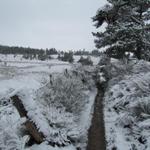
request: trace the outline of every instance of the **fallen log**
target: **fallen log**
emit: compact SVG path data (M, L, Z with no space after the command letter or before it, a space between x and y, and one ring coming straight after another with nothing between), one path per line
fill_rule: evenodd
M22 117L26 117L27 120L24 124L27 130L32 137L35 141L35 142L39 144L43 142L44 137L42 133L38 131L38 130L36 126L31 120L28 116L27 113L27 112L20 98L18 97L20 96L15 95L11 97L13 104L16 108L21 118Z

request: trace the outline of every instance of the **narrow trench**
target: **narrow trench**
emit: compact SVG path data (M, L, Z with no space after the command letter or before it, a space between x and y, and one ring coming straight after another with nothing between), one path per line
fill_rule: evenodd
M103 105L104 91L105 91L103 87L100 85L96 86L98 87L98 92L95 99L94 108L93 118L92 119L91 126L88 132L88 139L87 150L106 150L106 146L105 131L104 118L103 109Z

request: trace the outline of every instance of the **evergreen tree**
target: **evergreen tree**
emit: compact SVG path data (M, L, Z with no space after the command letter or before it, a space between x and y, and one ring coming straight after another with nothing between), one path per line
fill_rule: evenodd
M102 26L105 21L107 23L106 30L102 32L93 33L93 35L97 37L95 41L95 43L97 48L106 48L106 49L105 53L109 55L108 56L116 58L122 58L127 57L126 53L133 53L136 58L150 60L150 23L148 22L150 19L150 9L149 11L150 4L150 0L107 0L108 4L98 11L95 17L93 17L93 21L97 23L94 25L98 28Z
M96 49L97 50L92 50L91 55L95 56L99 56L100 54L100 52Z
M85 58L82 56L81 56L78 62L79 63L81 63L83 65L88 65L92 66L93 64L93 63L90 56L89 56Z
M68 61L69 63L73 63L74 59L73 56L73 52L72 51L68 52L65 52L63 56L57 59L61 59L63 61Z

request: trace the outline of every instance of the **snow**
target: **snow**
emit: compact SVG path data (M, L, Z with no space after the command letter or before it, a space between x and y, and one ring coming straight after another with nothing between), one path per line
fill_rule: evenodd
M59 64L64 65L62 64L66 65L70 63L66 62L59 61L55 55L54 54L53 59L48 60L44 61L36 60L38 59L29 60L22 58L22 55L17 55L15 58L14 55L4 55L0 54L0 60L1 60L0 64L3 65L4 65L4 62L8 63L7 64L7 66L11 66L22 67L26 67L31 66L29 67L33 66L46 65L61 65Z
M7 66L1 65L0 68L0 98L1 102L16 94L20 95L21 97L23 93L25 95L22 97L25 106L27 107L27 110L30 110L28 115L32 118L35 119L34 122L39 122L38 126L40 129L45 135L45 137L49 137L50 139L50 135L48 135L50 128L46 122L45 118L41 115L40 110L35 102L33 98L34 96L35 91L36 91L43 86L49 82L49 77L50 73L62 73L65 69L69 69L72 67L65 63L56 61L52 62L52 63L47 65L47 61L44 65L44 63L33 63L35 64L29 62L25 63L12 62L9 64L16 64L11 67L11 65ZM18 117L16 111L14 114L17 118L13 117L15 122ZM42 123L45 122L45 125Z
M150 139L149 128L150 121L149 116L150 118L149 111L150 113L149 108L150 105L149 98L150 89L149 91L150 77L150 63L144 62L145 61L140 61L136 63L131 65L131 67L129 63L127 69L124 73L118 72L118 76L116 76L112 79L109 82L109 87L105 95L104 111L106 131L107 147L108 150L114 148L114 147L120 150L140 149L141 150L149 149L150 148L149 139ZM140 142L139 138L143 139L144 143L144 144ZM118 63L119 68L123 68Z
M52 73L61 73L66 69L71 69L71 66L62 63L54 65L54 63L50 64L49 67L46 63L45 65L41 64L36 64L34 67L31 62L31 64L27 63L28 66L24 66L24 64L20 67L0 66L0 83L1 81L0 88L0 95L3 95L11 90L17 90L26 88L32 90L32 89L36 90L36 89L40 88L41 84L42 84L43 80L49 80L49 75ZM19 63L19 65L22 65L22 63Z
M32 63L32 66L36 66L40 64L42 65L42 64L46 65L45 64L50 65L65 64L63 65L68 64L69 64L68 62L64 62L60 61L57 59L58 55L52 55L52 59L44 61L37 60L35 59L31 60L27 60L23 58L22 59L22 55L17 55L15 58L14 55L8 54L10 55L6 55L0 54L0 60L3 62L0 62L0 64L3 64L4 66L4 62L7 62L7 65L10 66L16 66L20 67L31 66ZM92 61L93 61L93 64L96 65L97 65L99 61L99 57L97 56L90 56ZM75 63L79 60L81 56L74 55L73 57L75 62ZM87 55L83 55L84 58L89 56Z
M86 91L86 95L90 96L88 97L88 101L83 112L81 114L80 120L78 124L78 128L80 128L81 132L82 136L83 134L82 140L80 146L81 148L85 149L86 147L87 142L88 138L87 136L88 134L88 129L90 128L91 124L92 117L94 109L94 103L97 92L97 91L98 90L94 89L91 91Z
M19 133L23 123L27 118L20 118L17 111L9 101L10 97L16 94L20 97L28 113L28 117L35 123L38 128L44 135L46 141L57 142L68 146L62 147L53 147L44 142L39 145L34 145L31 147L24 149L29 150L74 150L78 147L85 149L87 142L87 133L90 126L93 113L94 102L97 91L93 82L88 75L94 72L94 66L91 67L76 65L76 63L81 56L75 56L75 63L71 64L64 62L58 61L56 56L50 61L26 60L22 59L20 55L16 56L17 57L0 55L0 60L7 61L7 64L0 62L0 149L10 150L10 147L16 147L19 149L23 149L28 138L23 136ZM119 150L129 150L134 148L142 150L149 150L150 146L150 136L149 132L150 124L150 101L149 103L150 95L150 63L143 61L135 61L126 66L114 59L110 62L117 67L111 67L112 74L114 73L113 77L109 82L108 88L105 95L104 109L107 149L117 148ZM46 87L49 83L50 75L55 79L60 76L63 81L62 83L67 87L68 83L72 83L76 82L78 84L70 84L74 87L76 85L84 95L85 101L83 109L79 114L73 108L76 113L71 112L67 112L65 106L63 109L61 105L44 105L38 101L42 97L37 98L39 91L46 92ZM70 75L73 75L72 70L78 71L79 78L85 78L88 83L86 86L79 81L77 76L70 79ZM68 136L75 139L75 145L63 143L68 141ZM100 73L99 76L101 82L105 82L104 74ZM94 63L96 65L99 61L99 57L93 57ZM70 105L69 101L64 101L62 97L59 102L65 102L65 105ZM64 94L67 89L66 87L65 91L59 91L59 96ZM67 77L63 78L66 68L68 73ZM139 142L139 138L146 142L143 144ZM61 82L57 82L58 87L61 87ZM75 107L77 103L75 96ZM55 98L53 93L51 98ZM51 122L53 126L49 126ZM48 91L51 89L48 86ZM9 148L8 145L4 143L9 143ZM129 124L132 127L128 127ZM56 93L55 89L53 92Z
M91 124L91 121L93 113L94 102L97 92L97 90L95 89L91 91L86 91L86 94L89 95L88 99L88 103L86 104L84 112L82 112L80 120L80 127L84 133L84 134L86 133L87 135L87 130L88 130Z
M32 60L30 61L21 59L21 56L16 56L15 58L12 56L4 56L0 55L0 59L3 61L7 61L7 64L1 63L0 64L0 111L4 113L0 113L0 133L1 135L0 142L4 143L4 135L8 136L11 128L17 128L12 131L12 136L6 141L9 142L13 139L15 144L11 146L20 147L17 149L24 149L25 141L29 138L25 137L22 137L19 132L20 128L22 128L22 124L26 118L20 119L19 115L17 111L8 100L12 96L16 94L20 97L28 113L29 118L35 123L38 128L44 135L46 141L56 142L60 141L60 145L63 144L63 140L67 142L67 136L74 137L77 135L81 136L81 141L75 146L69 144L65 147L61 148L57 147L52 147L44 143L27 148L25 149L38 150L38 149L45 150L75 150L76 146L85 147L87 138L87 129L89 128L92 114L93 105L96 93L96 90L91 91L89 90L85 91L86 99L87 97L87 102L83 112L82 112L79 120L75 124L74 121L77 117L70 113L70 114L66 112L61 110L61 116L59 110L60 109L56 109L52 108L50 112L46 107L45 109L49 115L50 119L48 120L45 115L40 103L36 101L36 92L44 87L49 82L51 73L55 78L59 74L63 74L66 69L69 71L73 69L74 65L64 62L59 61L55 59L50 60L41 62L42 61ZM58 128L52 127L49 124L49 120L56 124L64 121L64 118L69 125L65 127L69 129L67 132L63 129L64 130L58 130ZM1 108L1 104L6 102L10 105L2 106ZM7 124L9 124L7 131L3 130ZM9 149L7 146L0 143L0 150L2 145ZM74 123L73 125L69 127L70 123ZM53 138L55 134L57 134L56 138Z
M115 139L116 137L117 148L120 150L130 150L131 149L131 145L127 142L126 141L125 137L123 133L124 133L122 129L120 128L118 128L114 131L116 132L116 136Z
M15 57L11 56L4 56L0 55L0 59L3 61L10 60L6 64L0 63L0 136L0 149L2 148L8 150L12 147L16 147L23 150L74 150L78 147L85 149L87 142L87 134L92 120L94 102L97 91L90 75L95 70L94 66L90 67L78 65L75 64L81 56L75 56L75 63L71 64L64 62L58 61L56 56L51 60L47 61L27 60L23 60L20 55ZM128 150L132 149L149 150L150 146L150 136L149 132L150 124L150 95L150 63L143 61L135 61L127 66L116 60L111 60L112 66L110 71L112 71L113 77L110 81L105 95L104 110L104 116L107 145L107 149L117 148L119 150ZM38 130L42 132L45 138L45 141L57 142L61 145L68 145L64 147L53 147L44 142L39 145L34 145L28 148L24 148L25 144L29 137L23 136L19 133L23 123L27 118L21 118L16 110L9 101L9 98L17 93L28 112L28 117L34 122L38 129ZM66 111L67 106L71 104L78 105L76 96L72 101L66 101L67 95L60 99L56 96L62 96L68 90L67 87L69 83L73 90L74 89L78 88L79 92L83 92L84 98L84 105L81 110L78 108L70 107L71 111ZM51 101L56 98L58 98L57 102L53 103L50 105L44 105L42 102L42 98L38 95L48 91L51 94ZM54 83L58 86L57 91L53 90L52 95L50 92L50 76L52 75L53 85L51 88L54 88ZM105 82L105 76L101 72L99 75L101 82ZM68 143L68 136L74 139L75 141L74 145ZM95 64L99 62L99 57L93 57L94 63ZM84 77L88 83L85 85L80 81ZM140 137L146 143L142 144L139 140ZM77 72L78 76L72 73L73 71ZM57 105L57 103L64 103L64 105ZM67 70L67 75L63 72ZM5 143L9 143L9 147ZM82 112L77 112L78 109ZM65 91L58 91L62 89Z
M46 144L47 143L43 143L39 145L35 145L30 148L30 150L76 150L76 148L75 147L71 145L66 147L61 148L56 146L54 147L52 147Z

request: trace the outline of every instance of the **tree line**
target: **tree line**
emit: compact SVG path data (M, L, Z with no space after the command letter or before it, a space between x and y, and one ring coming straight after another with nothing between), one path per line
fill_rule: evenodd
M44 55L44 54L48 56L48 55L52 55L61 54L63 55L68 52L58 50L54 48L41 49L35 48L26 47L10 46L6 46L0 45L0 54L11 54L18 55L16 54L25 55ZM102 53L99 50L95 49L91 51L88 51L84 49L82 50L76 50L78 51L69 50L68 54L69 52L70 54L70 52L74 54L72 55L93 55L98 56Z
M11 46L13 47L0 45L0 53L3 54L23 54L21 55L26 54L41 54L46 53L47 55L51 55L58 54L58 52L55 48L45 49L38 49L27 47L29 48L21 47L16 47L18 46L15 47Z

